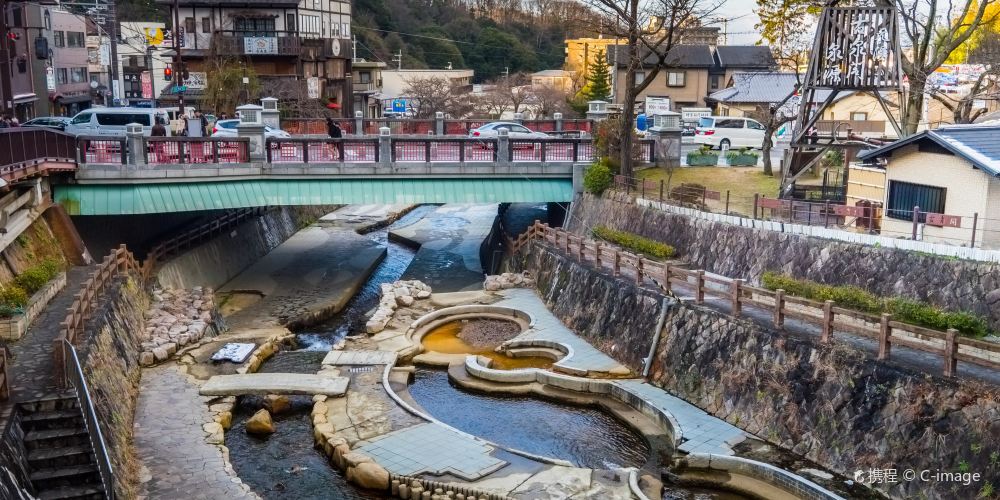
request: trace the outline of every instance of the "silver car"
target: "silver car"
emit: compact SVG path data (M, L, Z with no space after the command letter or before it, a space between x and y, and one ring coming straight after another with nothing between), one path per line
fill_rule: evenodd
M493 122L482 125L478 128L470 130L469 136L476 138L491 138L499 135L499 130L506 129L510 138L521 139L540 139L551 138L548 134L541 132L535 132L522 125L515 122Z
M211 136L220 138L237 137L237 126L241 121L238 119L228 119L226 120L219 120L214 123ZM266 138L277 138L284 139L292 137L288 132L267 126L264 126Z

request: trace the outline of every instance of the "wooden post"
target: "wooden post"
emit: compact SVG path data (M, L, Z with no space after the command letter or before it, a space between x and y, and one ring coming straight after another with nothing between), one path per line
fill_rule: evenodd
M881 321L878 342L878 354L877 359L882 360L888 359L890 355L891 345L891 338L892 328L889 323L892 319L892 315L884 312L881 316Z
M620 251L617 249L615 249L613 259L613 275L617 277L620 275Z
M759 197L759 193L755 193L754 196L753 217L753 219L757 219L757 210Z
M824 213L824 228L828 228L829 224L829 220L830 204L829 200L825 200Z
M568 233L564 233L565 239L565 252L570 255L570 236L572 236Z
M645 198L645 187L646 183L644 179L640 181L636 181L640 183L641 183L640 190L640 198Z
M975 212L973 216L972 230L972 234L970 248L975 248L976 238L976 234L978 222L978 212Z
M830 300L824 301L823 310L823 320L821 336L821 343L827 343L830 341L833 331L834 314L832 310L833 309L834 301Z
M912 214L912 238L915 242L917 239L918 228L919 214L919 206L914 206Z
M664 180L660 179L659 192L659 200L662 204L663 201L664 187Z
M643 282L643 254L636 254L636 283L640 286Z
M740 279L735 279L731 281L732 305L732 314L737 317L741 315L742 308L741 297L741 291L744 280Z
M599 269L602 268L601 255L601 250L602 246L600 242L595 242L595 258L596 264Z
M586 262L585 241L583 237L577 237L578 247L579 259L582 263Z
M775 307L773 315L773 322L776 327L782 327L784 320L784 314L783 310L784 306L784 299L785 289L777 289L775 295Z
M725 211L724 215L728 215L729 213L730 199L730 192L728 189L726 192L725 207Z
M703 270L697 270L696 289L696 303L700 304L704 303L705 291L705 277L704 279L705 271Z
M664 288L668 292L672 291L671 276L671 267L669 263L664 263L663 266Z
M957 364L956 354L958 349L957 342L957 330L950 328L946 331L946 335L944 351L944 377L951 377L955 375Z

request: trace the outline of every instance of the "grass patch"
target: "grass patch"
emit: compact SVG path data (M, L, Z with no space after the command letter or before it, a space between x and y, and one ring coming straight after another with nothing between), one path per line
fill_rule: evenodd
M671 187L686 183L690 183L704 185L707 189L721 192L721 200L706 200L706 204L711 212L724 213L726 192L730 191L730 200L729 211L752 217L754 196L755 192L773 198L779 190L780 179L764 175L759 167L733 167L729 168L711 167L675 167L670 183ZM650 168L637 173L640 178L653 181L667 181L667 170L662 168ZM659 194L648 193L646 197L654 197Z
M991 333L989 326L985 319L972 313L963 311L947 311L923 302L897 297L889 298L877 296L859 287L827 285L795 278L787 275L769 271L762 274L761 282L764 288L771 290L783 289L790 295L818 301L832 300L842 307L874 314L888 313L893 315L893 320L942 331L953 328L963 335L970 337L979 338Z
M611 229L604 226L598 226L592 229L592 233L599 238L619 245L625 248L644 255L645 256L661 259L669 259L674 255L675 249L670 245L643 237L632 233Z

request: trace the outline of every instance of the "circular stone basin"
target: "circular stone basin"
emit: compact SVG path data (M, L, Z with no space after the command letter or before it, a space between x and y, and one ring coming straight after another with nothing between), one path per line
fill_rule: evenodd
M499 341L493 345L473 345L459 337L462 327L478 320L473 319L466 321L458 320L447 322L435 327L422 337L421 342L426 350L446 354L470 354L483 356L492 360L491 368L505 370L527 368L538 368L549 369L555 361L547 357L537 356L511 357L493 350L503 341ZM490 321L502 321L512 324L518 333L520 329L515 322L502 320L490 319Z

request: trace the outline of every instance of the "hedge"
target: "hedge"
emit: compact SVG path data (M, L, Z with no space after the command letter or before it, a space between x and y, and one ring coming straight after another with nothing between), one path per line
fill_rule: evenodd
M29 297L40 289L48 282L62 271L62 265L54 259L48 259L26 269L9 284L0 289L0 317L9 317L19 312L27 304Z
M583 181L584 187L588 192L596 195L600 195L612 185L614 179L614 175L609 165L604 161L598 161L591 165L585 172Z
M943 331L952 327L965 336L982 337L992 332L985 319L972 313L961 311L946 311L926 303L898 297L891 298L879 297L859 287L826 285L807 280L797 279L784 274L769 271L762 274L761 282L764 287L770 290L782 289L790 295L820 301L832 300L842 307L874 314L889 313L898 321Z
M599 238L619 245L628 249L644 255L661 259L669 259L674 255L675 249L670 245L653 240L628 232L611 229L604 226L597 226L592 229L592 233Z

